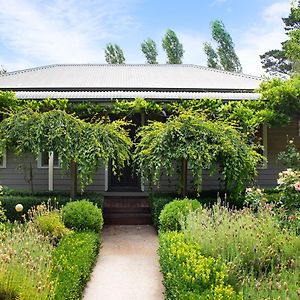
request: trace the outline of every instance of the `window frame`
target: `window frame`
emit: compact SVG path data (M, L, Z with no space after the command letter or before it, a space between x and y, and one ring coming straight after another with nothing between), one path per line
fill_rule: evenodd
M43 153L41 151L38 156L37 163L37 168L40 169L47 169L49 168L49 164L45 165L42 165L42 157ZM53 169L59 169L61 168L60 163L58 160L58 165L53 165ZM48 158L50 154L50 153L49 151L48 154Z

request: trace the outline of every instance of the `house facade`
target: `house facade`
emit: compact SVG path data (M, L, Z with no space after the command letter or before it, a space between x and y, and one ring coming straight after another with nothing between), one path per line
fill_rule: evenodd
M29 99L42 100L46 98L57 99L68 99L73 102L94 101L105 105L116 100L131 100L139 98L160 102L177 101L181 100L213 98L225 101L237 101L245 99L253 100L258 99L260 95L255 91L259 86L261 78L253 76L229 72L192 65L112 65L90 64L74 65L53 65L12 72L0 76L0 90L7 91L14 91L18 99ZM19 157L7 149L0 159L0 185L4 185L14 189L22 190L45 191L49 190L60 191L70 191L70 174L62 172L56 154L41 153L38 159L29 154ZM293 139L299 147L299 123L295 121L287 126L278 128L271 128L263 127L262 134L264 153L268 162L258 170L257 182L261 187L270 188L275 186L278 174L284 167L277 160L278 153L284 149L287 139ZM136 195L147 195L150 189L149 184L140 180L137 176L133 176L130 168L125 169L121 178L119 179L112 175L110 168L102 166L98 169L94 176L93 183L86 187L86 191L100 192L106 195L117 195L121 193L132 193ZM171 177L162 175L159 187L150 187L160 192L174 192L178 187L178 174ZM216 190L219 186L218 176L209 176L209 172L204 170L203 177L202 190ZM191 174L188 182L193 183ZM141 122L137 115L137 124ZM189 190L194 189L190 183Z

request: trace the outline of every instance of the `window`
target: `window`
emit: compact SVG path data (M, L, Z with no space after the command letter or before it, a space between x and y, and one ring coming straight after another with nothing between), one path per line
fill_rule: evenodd
M2 155L0 155L0 168L6 168L6 150L4 150Z
M41 153L40 154L38 158L38 168L48 168L49 164L49 152L45 151ZM60 168L58 155L55 151L54 153L53 164L54 168Z

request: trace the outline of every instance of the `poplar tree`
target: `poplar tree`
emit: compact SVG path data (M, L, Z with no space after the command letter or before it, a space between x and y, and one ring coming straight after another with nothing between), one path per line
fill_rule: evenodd
M125 63L125 59L124 54L121 48L116 44L114 44L110 43L106 45L105 52L105 58L107 63L110 64L123 64Z
M183 47L174 31L170 29L168 29L162 41L162 46L167 55L168 60L167 61L168 64L182 64L182 60L184 52Z
M148 64L157 64L157 55L158 55L156 43L152 39L148 38L148 39L142 42L141 45L141 49L145 56Z

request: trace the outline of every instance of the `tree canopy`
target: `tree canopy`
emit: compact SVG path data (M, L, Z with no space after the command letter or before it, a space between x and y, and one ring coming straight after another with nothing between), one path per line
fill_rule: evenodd
M222 175L225 182L226 190L235 193L239 193L243 190L244 186L252 180L256 173L256 166L260 158L259 154L243 140L240 133L231 126L224 124L223 122L206 120L203 116L192 111L188 111L177 116L172 116L164 123L154 121L140 128L137 134L137 143L134 156L136 163L137 170L141 176L157 184L163 171L168 175L174 174L174 163L182 161L183 159L188 161L190 169L194 177L195 187L200 188L203 169L217 169L220 165Z
M165 51L167 55L168 60L167 61L168 64L180 64L182 63L183 53L184 55L183 45L180 43L178 38L176 34L173 30L169 29L168 29L162 41L162 46Z
M282 18L285 26L284 28L289 39L283 42L282 43L282 49L275 49L268 51L260 56L263 69L268 73L273 76L285 76L292 72L296 68L297 72L298 63L300 55L300 49L299 45L300 37L300 2L296 1L295 5L292 5L290 11L289 16L285 18Z
M117 44L112 44L110 43L106 45L105 52L105 58L107 63L110 64L123 64L125 63L125 59L123 51Z
M124 127L127 124L122 120L111 122L106 122L103 120L99 120L94 123L89 123L79 119L73 115L68 114L64 111L54 110L47 112L40 112L29 110L23 110L6 118L0 123L0 150L5 147L14 149L17 154L32 153L37 157L43 151L53 151L58 153L59 158L62 169L69 170L71 160L77 164L80 182L82 187L92 182L92 176L100 164L107 165L111 160L113 172L117 172L121 170L130 156L130 150L132 143Z
M146 58L147 63L150 64L157 64L157 55L158 55L156 43L152 39L148 38L147 40L143 41L141 45L141 49Z
M209 67L218 68L222 68L223 70L235 72L242 72L242 68L238 57L235 51L233 41L230 35L226 30L224 25L222 21L216 20L211 23L212 37L217 45L216 52L209 43L204 43L204 50L207 56L207 62Z

